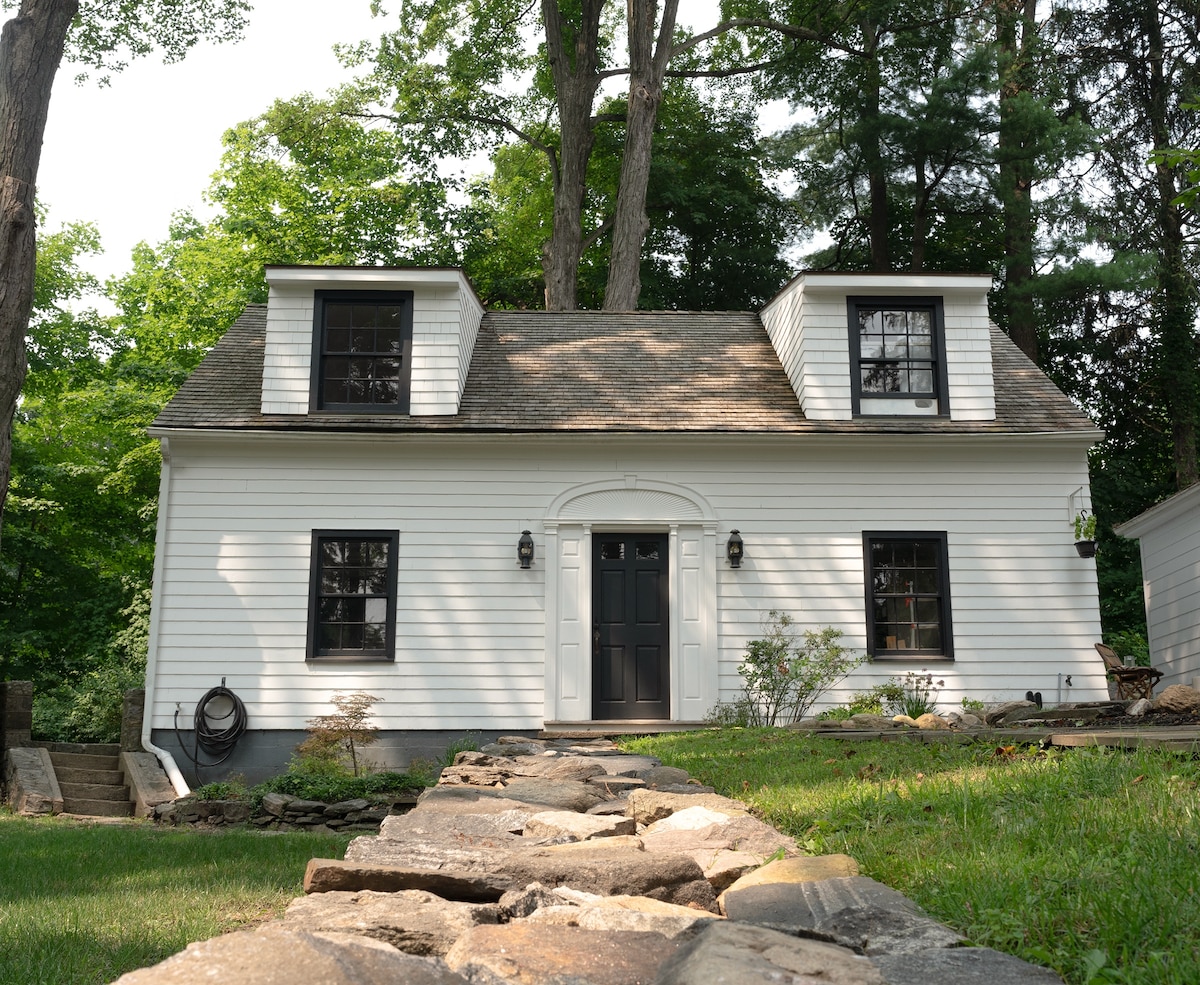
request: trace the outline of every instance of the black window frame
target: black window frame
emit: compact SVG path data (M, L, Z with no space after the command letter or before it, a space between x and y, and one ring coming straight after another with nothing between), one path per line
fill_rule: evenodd
M941 661L954 661L954 649L950 579L948 560L948 537L945 531L864 531L863 538L866 632L867 652L872 660ZM877 598L907 598L911 596L914 610L920 600L936 598L939 609L938 622L942 646L936 648L878 646L876 612ZM937 591L919 591L913 586L904 592L876 592L876 561L873 549L873 542L932 546L936 552ZM920 620L914 620L911 626L916 627Z
M314 294L313 335L310 388L310 408L313 412L381 415L408 414L410 409L413 326L413 291L315 290ZM339 354L326 352L326 317L330 302L340 303L402 304L400 352L401 363L397 399L393 402L382 403L360 402L326 402L323 396L326 360ZM385 353L371 352L370 358L385 358Z
M847 316L851 378L852 413L856 416L886 416L949 417L949 405L943 297L939 296L878 296L861 295L847 297ZM893 310L930 312L932 325L931 354L933 389L931 393L915 392L878 393L862 390L862 369L861 338L859 328L859 310L863 309L882 308ZM900 413L890 410L873 410L870 403L877 399L917 400L930 398L936 402L937 414ZM916 360L888 359L866 359L868 363L907 362Z
M398 530L366 530L322 529L312 531L309 580L308 627L305 660L321 662L392 662L395 658L396 635L398 551ZM385 631L384 646L376 648L323 647L318 645L320 637L322 599L337 597L342 593L321 592L322 544L334 540L357 541L381 541L387 543ZM379 593L352 593L369 598L380 598Z

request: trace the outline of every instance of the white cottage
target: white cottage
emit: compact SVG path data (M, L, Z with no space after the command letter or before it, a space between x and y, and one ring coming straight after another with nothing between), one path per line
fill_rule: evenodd
M147 688L146 740L179 754L173 727L177 707L186 746L197 699L222 679L245 703L249 728L227 766L250 775L285 764L308 719L329 712L331 693L364 690L381 698L373 716L387 736L380 750L395 764L470 730L484 735L617 722L658 727L699 722L716 703L739 694L738 662L768 609L783 609L806 627L836 626L869 659L832 698L925 669L945 682L941 706L1042 693L1048 701L1104 698L1108 692L1092 644L1100 635L1094 562L1076 556L1069 521L1088 496L1087 450L1101 434L988 320L986 276L803 273L759 313L485 311L459 269L268 267L269 303L249 307L153 424L164 453ZM741 537L745 558L731 563L728 543ZM533 545L529 566L518 561L518 544Z
M1173 496L1115 529L1119 535L1139 539L1151 663L1164 674L1157 688L1175 684L1195 685L1200 677L1200 485L1195 485Z

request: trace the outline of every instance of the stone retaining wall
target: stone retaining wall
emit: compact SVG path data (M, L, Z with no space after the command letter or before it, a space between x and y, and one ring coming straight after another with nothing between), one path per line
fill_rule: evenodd
M247 800L200 800L194 797L186 797L155 807L153 814L156 821L169 824L211 827L245 824L272 830L287 830L377 832L385 817L410 811L417 801L416 796L394 798L390 803L374 804L364 799L354 799L333 804L307 800L284 794L272 793L265 796L260 807L256 810Z

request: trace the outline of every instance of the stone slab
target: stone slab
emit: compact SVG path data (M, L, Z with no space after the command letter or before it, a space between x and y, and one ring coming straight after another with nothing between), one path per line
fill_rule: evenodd
M58 783L49 753L41 747L8 748L4 753L4 778L8 804L16 813L30 815L62 813L64 805L64 798Z
M446 957L447 966L473 981L493 985L626 985L654 982L660 965L675 952L679 945L656 933L590 930L578 927L534 924L524 921L496 927L476 927L464 934Z
M497 902L506 890L513 888L511 879L497 878L492 874L449 870L433 870L397 865L313 858L308 862L302 887L306 894L336 891L357 892L361 891L394 892L405 890L420 890L433 893L445 899L469 902Z
M638 823L649 824L667 817L681 810L696 806L705 807L731 816L750 813L746 804L712 793L706 793L699 789L696 793L665 792L660 790L636 789L628 792L629 813Z
M766 928L713 921L706 925L661 967L655 985L805 985L891 985L869 959L848 949L820 941L799 938Z
M960 948L939 948L878 956L872 959L883 973L889 985L928 985L932 982L943 982L955 985L1062 985L1062 979L1051 970L1030 964L1015 957L983 947L964 947Z
M466 980L439 963L401 953L389 945L366 938L337 934L327 935L272 929L259 931L241 931L190 945L183 951L154 966L122 975L113 985L194 985L199 982L226 982L241 985L296 985L302 983L335 983L345 985L466 985Z
M326 932L351 933L382 941L403 952L420 956L442 956L450 949L461 934L472 926L499 923L499 909L496 905L449 901L428 892L408 890L396 892L325 892L292 900L281 921L287 929L313 933Z
M966 943L956 932L934 920L909 899L891 888L865 877L856 876L810 881L766 881L738 890L736 884L723 897L724 913L732 920L763 926L786 933L817 937L869 955L898 953L935 947L953 947Z

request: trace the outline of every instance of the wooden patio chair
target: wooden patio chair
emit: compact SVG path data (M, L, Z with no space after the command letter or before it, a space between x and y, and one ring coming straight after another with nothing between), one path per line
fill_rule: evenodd
M1110 647L1102 643L1096 643L1095 647L1104 662L1106 670L1106 677L1116 683L1118 699L1128 701L1144 698L1151 699L1154 686L1164 673L1152 667L1126 666L1120 656Z

